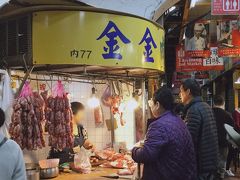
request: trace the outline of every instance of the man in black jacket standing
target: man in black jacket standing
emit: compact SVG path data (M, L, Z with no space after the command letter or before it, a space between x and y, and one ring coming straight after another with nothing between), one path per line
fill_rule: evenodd
M197 158L198 180L213 180L215 174L216 174L218 163L218 144L217 129L215 120L213 112L211 107L201 99L201 91L200 86L196 80L190 79L186 79L182 84L180 88L180 96L183 103L185 107L184 110L184 119L190 132L192 136L193 141Z
M224 110L225 102L224 103L224 98L221 96L215 96L213 100L214 106L213 110L215 117L217 128L218 136L219 154L220 154L219 167L220 178L224 179L225 173L234 175L231 171L230 169L226 169L227 156L229 144L226 137L227 135L224 125L225 124L229 124L227 125L233 126L233 120L231 114Z

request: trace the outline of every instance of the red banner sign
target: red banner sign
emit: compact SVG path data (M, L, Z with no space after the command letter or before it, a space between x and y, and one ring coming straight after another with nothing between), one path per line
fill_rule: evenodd
M212 55L212 57L208 58L187 58L183 56L185 56L184 51L182 46L177 46L176 51L176 71L179 72L186 72L197 71L201 71L220 70L224 70L224 68L223 59L221 58L216 57ZM215 52L216 54L216 49Z
M240 48L219 48L218 51L218 56L221 57L236 57L240 56ZM211 54L211 51L209 50L206 50L202 51L184 51L184 56L182 57L189 58L196 58L200 57L205 58L209 58Z
M198 58L190 59L192 58L186 59L182 58L184 59L178 59L176 67L176 71L179 72L183 72L200 71L209 71L213 70L217 71L224 70L224 67L222 62L219 62L219 65L218 65L210 60L208 59Z
M218 56L223 57L229 56L228 57L230 56L235 57L240 55L240 48L226 48L222 49L219 49L218 52Z
M210 50L196 50L194 51L185 51L185 56L186 58L201 57L206 57L204 58L210 57Z
M211 14L214 15L239 15L240 13L240 0L211 0L212 3L211 8Z

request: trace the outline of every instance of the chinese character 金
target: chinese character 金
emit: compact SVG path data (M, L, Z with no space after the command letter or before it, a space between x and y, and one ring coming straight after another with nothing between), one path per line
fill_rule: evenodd
M120 40L125 44L127 44L131 42L130 40L125 37L119 29L114 22L110 21L109 22L108 24L102 33L97 39L98 40L102 39L105 36L110 40L106 41L106 45L108 46L103 48L106 53L102 54L103 58L106 59L116 59L120 60L122 59L122 55L121 54L117 52L120 48L118 44L118 40L115 38L119 37Z
M79 51L74 49L75 50L73 50L70 52L70 56L73 57L78 58L79 54Z
M145 34L144 35L142 39L139 44L140 45L144 42L146 43L145 47L145 51L144 53L145 57L145 61L148 62L154 62L154 58L152 56L151 58L152 52L152 45L156 50L157 46L156 43L154 41L150 31L149 28L146 28Z

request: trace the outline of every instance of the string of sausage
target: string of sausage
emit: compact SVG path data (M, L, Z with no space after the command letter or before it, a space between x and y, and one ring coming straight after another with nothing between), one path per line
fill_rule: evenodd
M15 100L13 107L14 112L13 113L12 117L12 121L9 128L9 132L11 136L11 138L19 144L22 149L33 150L37 150L37 148L41 148L45 147L45 144L43 136L42 122L44 121L44 102L42 98L39 94L35 92L33 95L25 97L20 97Z

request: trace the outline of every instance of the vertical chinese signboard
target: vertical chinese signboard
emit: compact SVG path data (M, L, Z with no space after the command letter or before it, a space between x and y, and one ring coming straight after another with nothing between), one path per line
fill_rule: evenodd
M211 9L212 16L213 15L239 15L240 13L240 0L212 0Z
M89 65L113 67L113 66L135 68L143 68L164 71L164 30L156 24L145 19L132 16L109 14L101 12L69 11L42 11L33 14L32 32L33 40L33 64L64 64Z

